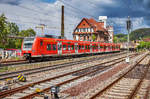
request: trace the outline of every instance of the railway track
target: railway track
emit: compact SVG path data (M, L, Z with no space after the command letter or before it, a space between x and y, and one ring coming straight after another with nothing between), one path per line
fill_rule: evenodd
M85 60L74 61L72 62L66 63L55 65L42 67L30 69L23 70L12 72L4 73L0 73L0 80L4 80L8 78L12 78L17 77L19 73L23 73L24 75L28 75L41 72L52 70L60 68L68 67L72 65L75 65L84 63L91 62L96 60L103 59L110 57L119 56L117 55L125 54L123 53L119 53L121 54L110 55L112 56L108 55L99 57L98 58L96 57Z
M38 93L34 91L37 86L42 86L41 91L42 92L49 91L50 87L46 87L48 86L52 84L52 83L56 85L57 86L61 86L68 83L81 78L85 76L90 75L96 72L97 71L102 71L106 69L106 68L108 69L112 67L112 65L114 65L123 61L124 61L123 57L121 58L112 60L108 62L108 61L103 63L102 63L89 67L78 70L73 71L63 74L59 75L46 79L36 82L25 85L20 87L5 91L0 93L0 98L7 97L5 96L11 95L15 93L20 94L23 96L18 98L24 99L28 99L33 97L37 95ZM105 64L109 64L107 65L103 66L100 66ZM21 92L23 93L16 93L18 92L22 91ZM59 80L61 77L61 81ZM6 99L10 99L12 98L8 98ZM34 84L35 87L33 87ZM67 80L66 78L67 75ZM133 55L132 56L133 58ZM76 76L77 75L79 76ZM31 87L32 86L32 89ZM32 94L29 94L30 93Z
M139 61L136 65L137 66L132 67L130 70L113 82L109 85L104 88L103 90L97 91L95 91L97 92L88 99L149 99L148 97L149 89L148 91L150 84L150 80L146 80L147 75L150 75L150 70L149 72L150 68L149 69L150 65L150 59L149 61L150 56L145 57L141 58L143 59Z
M30 63L26 60L17 60L13 61L3 61L1 62L1 66L0 67L3 67L15 65L27 64Z
M46 60L41 62L35 61L31 63L29 63L29 61L23 59L21 60L7 61L2 61L0 65L0 67L6 67L7 65L7 67L11 66L15 66L27 64L41 63L43 63L49 61L61 60L62 58L51 58L51 60ZM119 52L121 53L116 53L118 54L122 54L127 52ZM113 53L108 53L105 55L109 55ZM98 55L97 53L95 56ZM83 57L82 55L81 59ZM69 56L68 58L70 58ZM66 57L65 59L67 59ZM102 56L103 56L103 55L102 54ZM85 56L84 55L84 57L85 57ZM77 58L77 57L76 56L76 58ZM64 59L65 58L63 58L63 59Z

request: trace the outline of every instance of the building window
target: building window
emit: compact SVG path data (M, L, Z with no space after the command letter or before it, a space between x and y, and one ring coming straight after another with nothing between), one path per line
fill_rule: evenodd
M86 28L85 29L84 27L83 32L86 32Z
M90 32L90 28L88 28L88 32Z
M82 32L80 31L82 30L78 29L79 32Z
M92 30L91 28L92 32L94 32L93 27Z
M84 40L86 40L86 36L84 36Z
M90 28L90 32L92 32L92 28Z
M83 32L83 29L81 27L81 32Z

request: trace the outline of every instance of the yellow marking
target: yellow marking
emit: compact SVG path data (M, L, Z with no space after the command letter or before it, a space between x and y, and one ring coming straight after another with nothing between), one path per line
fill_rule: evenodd
M136 96L137 99L140 99L140 96Z
M18 78L19 80L20 76L21 76L23 75L19 75Z
M41 89L37 88L36 89L35 91L37 92L41 92Z
M18 79L21 80L25 77L22 76Z
M5 80L7 81L14 80L12 78L8 78L8 79Z

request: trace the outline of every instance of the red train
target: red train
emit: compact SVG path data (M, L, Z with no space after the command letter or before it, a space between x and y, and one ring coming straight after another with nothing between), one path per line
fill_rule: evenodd
M30 38L25 38L22 44L22 53L24 57L29 60L49 57L54 56L64 56L73 55L90 54L94 53L111 52L115 52L120 51L120 46L119 44L109 43L92 42L88 41L82 41L68 40L52 38L42 37L28 37Z

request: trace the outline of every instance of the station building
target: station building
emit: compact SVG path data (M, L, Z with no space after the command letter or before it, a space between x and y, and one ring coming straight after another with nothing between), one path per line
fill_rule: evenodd
M92 18L91 19L85 18L84 17L76 27L74 30L73 35L74 40L87 41L94 41L92 40L99 42L108 42L112 43L113 41L113 27L111 26L107 26L106 22L107 20L107 16L101 16L100 15L99 20L98 22Z

